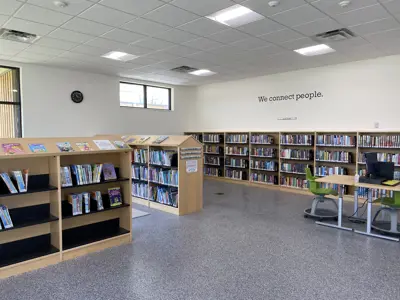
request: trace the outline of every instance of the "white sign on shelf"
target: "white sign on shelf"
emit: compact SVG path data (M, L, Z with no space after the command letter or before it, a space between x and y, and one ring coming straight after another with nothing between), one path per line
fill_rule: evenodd
M196 173L198 170L198 161L196 160L190 160L186 161L186 172L189 173Z

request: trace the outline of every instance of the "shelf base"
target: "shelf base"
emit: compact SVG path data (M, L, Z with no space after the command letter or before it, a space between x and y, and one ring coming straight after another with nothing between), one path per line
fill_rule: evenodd
M148 207L150 206L149 203L150 201L143 198L135 197L137 196L132 196L132 203L134 203Z
M180 215L179 210L179 208L177 208L170 206L155 202L151 201L149 201L150 203L149 207L155 209L165 212L177 215Z

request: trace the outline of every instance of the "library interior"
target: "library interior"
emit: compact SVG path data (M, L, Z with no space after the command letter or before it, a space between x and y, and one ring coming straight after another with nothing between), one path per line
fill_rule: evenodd
M400 291L400 100L400 0L0 0L0 289L3 299L86 299L188 300L241 299L399 299Z

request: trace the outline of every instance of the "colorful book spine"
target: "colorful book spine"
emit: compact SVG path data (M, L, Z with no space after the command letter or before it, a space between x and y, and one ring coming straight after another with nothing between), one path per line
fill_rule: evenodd
M278 167L278 165L275 161L271 161L255 160L252 159L250 162L250 168L253 169L263 170L272 171L277 171Z
M4 205L0 205L0 218L2 222L5 229L9 229L14 227L12 220L7 207Z
M16 182L17 184L18 189L20 193L27 192L27 189L25 185L24 179L22 173L22 171L11 171L12 176Z
M281 135L280 140L281 144L284 145L305 145L312 146L313 144L313 135L305 135L299 134L295 135L291 134L286 134L288 135Z
M351 163L352 154L350 152L344 151L333 151L317 150L316 153L316 160L319 161L342 162L343 163Z
M275 158L276 156L276 149L270 148L252 148L251 151L251 155L253 156L266 157Z
M226 143L244 143L242 144L248 143L248 135L246 134L230 134L226 136Z
M339 146L346 147L355 147L356 145L356 138L355 136L341 135L318 135L317 138L317 145L324 146L334 146L341 147Z
M267 145L274 144L274 138L271 136L264 134L258 134L256 135L252 135L251 138L251 144L262 144Z
M280 181L280 185L289 187L307 189L308 187L307 179L306 181L304 178L300 178L288 176L281 176Z
M251 181L254 182L264 183L274 185L272 184L276 184L277 180L277 176L261 173L252 172L250 178Z
M220 163L220 157L210 156L204 156L204 164L209 165L218 165L219 167Z
M312 158L312 152L311 150L289 149L281 149L281 152L280 157L286 159L305 160L311 160Z
M305 164L289 163L281 163L281 172L293 173L298 174L306 174L306 173L305 169L309 166Z
M140 183L133 183L132 186L132 195L136 197L147 199L149 198L149 193L148 195L149 189L149 188L148 184Z
M235 155L248 156L249 151L248 147L239 147L235 146L233 147L227 146L225 150L226 155Z
M14 194L18 193L18 191L15 187L11 179L7 173L0 173L0 176L6 185L10 192L10 193Z
M221 141L220 135L218 134L204 134L203 139L204 143L220 143Z

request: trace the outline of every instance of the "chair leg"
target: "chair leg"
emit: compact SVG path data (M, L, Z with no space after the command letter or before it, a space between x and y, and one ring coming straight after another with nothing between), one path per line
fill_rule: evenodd
M398 217L397 210L392 210L394 209L390 210L391 227L390 231L394 233L398 233Z
M317 208L320 201L319 197L315 197L312 203L311 212L312 215L315 215L316 213Z

